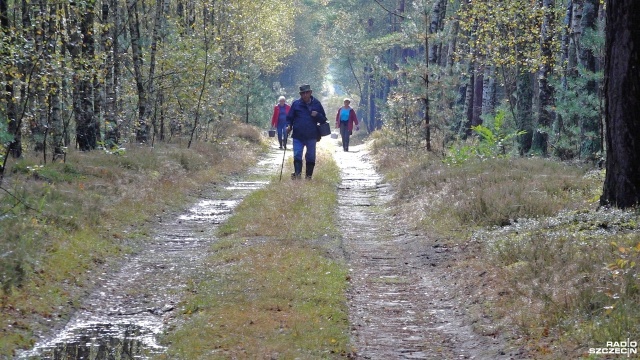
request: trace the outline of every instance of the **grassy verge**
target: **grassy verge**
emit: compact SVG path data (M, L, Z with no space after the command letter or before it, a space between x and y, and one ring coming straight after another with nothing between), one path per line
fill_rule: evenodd
M335 226L336 186L338 182L338 170L330 155L321 150L313 181L280 181L276 178L265 188L249 195L236 209L235 215L220 229L220 237L209 260L207 279L193 284L193 296L185 300L179 326L164 338L170 345L168 357L186 359L271 358L285 359L336 358L349 354L348 318L344 295L347 283L347 275L339 250L339 237Z
M245 139L227 144L197 143L189 150L184 145L159 143L154 148L130 145L119 154L111 154L98 150L87 153L69 152L65 163L39 165L40 159L28 156L10 164L8 174L2 185L6 191L0 192L0 295L0 359L12 356L15 350L33 346L34 334L64 323L81 298L92 288L92 276L124 255L134 250L145 240L155 217L166 211L187 205L190 193L207 184L221 180L227 175L241 171L254 161L251 154L260 148L260 135L257 130L238 125L238 137Z
M452 261L451 282L457 284L459 298L466 303L476 331L488 335L505 334L534 358L545 359L589 357L589 348L605 347L606 343L640 339L640 247L640 234L638 230L638 213L596 208L604 177L601 171L545 159L470 159L457 166L447 166L438 158L429 154L413 155L397 149L388 148L378 152L377 159L381 169L397 186L396 211L415 227L437 236L439 240L461 251Z

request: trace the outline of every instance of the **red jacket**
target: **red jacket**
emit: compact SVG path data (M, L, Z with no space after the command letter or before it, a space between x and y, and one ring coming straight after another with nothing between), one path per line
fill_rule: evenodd
M358 120L355 112L353 108L350 108L348 124L348 130L351 131L353 130L353 125L359 125ZM338 109L336 117L336 128L340 129L340 114L342 107Z
M271 126L275 128L278 124L279 113L280 111L280 107L279 105L275 105L273 114L271 122ZM290 105L289 104L285 104L285 112L287 115L290 109Z

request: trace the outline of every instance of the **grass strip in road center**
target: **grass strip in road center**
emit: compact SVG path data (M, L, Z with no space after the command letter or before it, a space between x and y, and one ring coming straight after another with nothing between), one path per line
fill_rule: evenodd
M181 325L165 337L170 346L167 357L192 359L239 358L276 358L283 359L306 358L341 358L349 354L348 319L345 295L347 279L338 233L335 226L336 186L339 180L338 168L326 150L320 150L317 169L312 181L278 181L277 177L265 188L252 193L236 208L236 212L228 222L220 228L221 239L217 242L208 261L207 274L190 284L192 293L182 304Z

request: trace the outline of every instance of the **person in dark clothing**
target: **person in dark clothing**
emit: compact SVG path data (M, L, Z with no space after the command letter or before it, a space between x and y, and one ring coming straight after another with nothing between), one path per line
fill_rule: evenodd
M279 144L279 149L286 148L286 142L285 131L287 124L286 117L288 112L290 108L290 105L286 104L286 99L284 96L280 96L278 100L278 104L274 108L271 124L272 128L277 128L277 133Z
M294 172L291 179L300 179L302 171L302 161L304 148L306 147L305 159L306 163L306 171L305 178L311 180L316 160L316 145L318 137L318 124L327 123L327 118L323 107L319 100L313 97L310 85L304 83L299 89L300 99L295 100L292 104L287 116L287 133L292 131L294 163Z

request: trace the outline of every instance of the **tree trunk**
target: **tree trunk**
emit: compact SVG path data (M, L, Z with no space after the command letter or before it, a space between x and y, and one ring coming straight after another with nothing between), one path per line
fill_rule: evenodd
M128 8L129 34L130 32L133 67L138 97L138 122L136 130L136 141L140 143L147 143L149 136L149 131L147 122L148 106L148 102L147 91L145 87L142 72L143 59L142 56L142 48L140 34L140 23L138 9L136 0L128 0L127 4Z
M460 129L460 133L462 137L466 139L471 133L470 127L472 126L473 116L473 108L475 76L475 70L473 61L469 59L469 63L467 65L467 78L463 82L465 88L464 99L464 117Z
M429 35L432 36L443 29L444 17L446 10L446 0L436 0L432 8L431 13L428 30ZM441 56L442 43L432 40L427 48L428 50L428 62L432 64L439 64L441 61L442 54Z
M44 80L42 75L47 64L44 60L48 55L49 49L44 46L45 42L44 34L48 32L47 24L48 22L45 1L37 0L37 7L34 7L36 23L33 27L34 34L32 34L33 44L37 54L43 54L37 59L36 68L41 70L33 72L32 81L37 107L36 113L31 124L32 137L34 144L34 151L43 153L43 160L46 165L46 140L48 129L48 109L46 92L38 89L44 89L48 86L43 82Z
M540 47L542 60L539 68L538 77L539 92L538 113L538 127L544 134L548 133L552 125L555 116L552 109L554 102L554 90L549 81L554 65L554 55L552 51L553 43L553 35L555 31L555 24L553 11L555 7L555 0L543 0L543 8L545 12L543 23L541 24ZM536 150L543 154L548 154L548 140L547 136L537 136L534 142Z
M597 159L597 155L602 149L600 148L601 142L599 138L600 134L600 117L598 112L595 115L585 116L580 119L581 124L580 129L581 134L580 157L585 160L594 161ZM587 29L596 30L599 4L599 0L585 0L583 4L581 29ZM581 66L589 73L594 74L597 70L596 57L592 50L586 46L582 46L578 54L578 60ZM585 91L587 96L598 97L598 84L594 79L590 79L586 85Z
M105 144L110 148L120 143L121 131L118 116L118 93L120 72L119 57L119 38L122 26L122 22L118 5L118 0L110 0L109 4L103 4L103 23L109 23L110 18L113 25L109 28L108 39L103 39L106 55L106 60L105 91L106 95L105 104Z
M200 109L203 101L205 92L209 81L208 77L209 61L209 40L207 36L207 19L204 19L203 29L205 29L203 42L204 44L204 69L203 74L202 83L199 94L195 111L194 122L187 148L190 148L196 132L199 125ZM248 106L249 94L247 94L247 108ZM248 117L247 122L248 124Z
M472 112L471 125L476 126L481 125L483 122L481 117L482 113L484 80L484 66L478 66L475 72L473 96L472 105Z
M52 161L61 161L64 157L64 126L61 111L61 107L60 80L55 77L51 77L48 86L49 101L48 99L50 118L49 119L52 149ZM56 41L56 35L60 30L58 26L58 18L57 13L60 8L58 4L50 4L49 26L47 30L48 34L48 57L52 59L57 52Z
M377 87L376 86L375 76L373 68L371 65L367 65L367 69L365 70L368 75L368 108L369 112L368 116L371 126L372 130L379 130L378 123L376 117L376 105L375 100Z
M423 95L422 100L424 107L423 111L424 113L425 141L426 143L426 150L431 152L431 139L430 116L429 89L429 63L430 61L429 56L429 52L425 51L426 58L425 59L425 72L422 78L424 86L424 91ZM429 32L425 34L425 49L429 49L429 35L432 31L430 29ZM425 23L426 21L426 14L425 12Z
M76 92L75 92L76 130L76 140L80 150L85 151L95 149L97 146L99 127L95 114L93 93L94 89L94 77L91 73L90 68L95 56L94 19L94 13L95 1L86 1L79 10L77 15L81 16L80 29L80 34L73 35L78 42L74 41L74 47L76 51L77 71L79 72L75 86Z
M527 71L519 70L516 83L516 91L517 95L516 104L517 111L516 116L516 123L519 131L526 131L526 133L519 136L519 151L520 155L524 155L530 151L532 146L533 129L532 108L532 100L533 96L531 74ZM535 135L542 137L547 135L542 133Z
M481 113L484 115L488 115L495 116L496 92L495 65L485 65L483 78L482 91L482 109Z
M367 128L368 133L372 133L375 129L372 118L370 116L369 100L370 96L370 76L369 65L365 65L363 71L363 86L361 100L361 109L363 114L361 118Z
M156 62L157 46L160 39L164 15L164 0L156 0L156 13L155 22L153 30L150 54L149 81L148 90L149 104L156 104L157 102L153 100L156 96L155 91L155 74ZM152 117L152 124L155 137L156 128L155 117ZM151 109L149 109L149 113L151 113Z
M446 68L446 72L448 75L452 75L454 62L455 62L455 57L458 35L460 26L459 24L459 20L453 20L449 37L449 42L447 47Z
M637 205L640 201L640 128L638 124L638 114L640 114L640 73L637 68L640 62L640 3L636 0L607 0L606 5L606 29L605 79L606 143L607 147L606 174L602 196L600 200L601 204L625 208Z
M15 102L15 93L13 84L14 78L11 71L4 74L5 85L3 98L6 105L6 115L8 123L7 132L13 136L13 140L9 143L4 159L0 165L0 179L4 174L4 164L6 164L6 157L10 154L15 158L21 157L22 147L20 127L17 117L17 105ZM8 10L8 0L0 0L0 29L5 37L13 40L11 33ZM8 49L1 47L0 53L4 59L12 59Z
M565 90L567 86L569 52L571 37L570 28L571 24L572 14L573 7L572 0L567 0L567 6L565 12L565 16L563 22L563 28L561 42L561 63L564 70L562 76L562 85Z
M582 12L584 0L571 0L571 11L570 36L567 63L567 76L578 76L578 50L580 42L579 41L583 33L582 24Z

